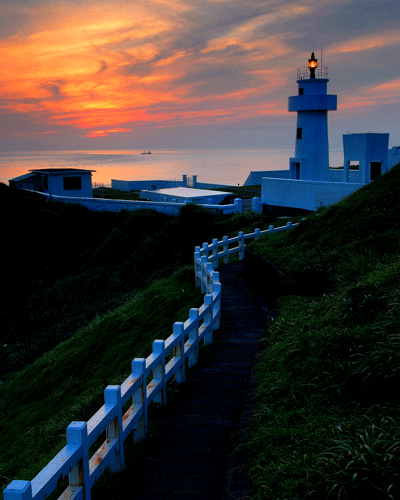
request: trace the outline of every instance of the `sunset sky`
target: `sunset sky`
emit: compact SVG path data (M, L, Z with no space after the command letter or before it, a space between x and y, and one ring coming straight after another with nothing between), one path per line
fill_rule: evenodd
M400 8L397 0L86 0L0 0L0 150L80 149L245 146L286 147L292 145L296 116L287 111L288 96L297 94L297 67L306 65L312 50L319 60L323 45L323 62L329 69L328 93L338 94L338 110L329 114L330 144L340 144L342 134L349 132L390 132L390 145L400 145Z

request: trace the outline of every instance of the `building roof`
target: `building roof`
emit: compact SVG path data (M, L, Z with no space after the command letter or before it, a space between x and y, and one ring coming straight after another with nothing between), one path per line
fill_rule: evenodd
M80 174L96 172L96 170L90 170L74 168L50 168L48 169L34 169L30 170L30 172L43 174L58 174L77 173L82 173Z
M35 174L33 173L28 173L8 180L13 181L15 181L16 182L24 180L35 177Z
M168 188L164 189L156 190L156 192L166 196L170 196L186 198L190 198L197 197L195 198L204 197L209 197L223 194L228 195L233 193L219 191L199 189L183 187L177 187L175 188Z

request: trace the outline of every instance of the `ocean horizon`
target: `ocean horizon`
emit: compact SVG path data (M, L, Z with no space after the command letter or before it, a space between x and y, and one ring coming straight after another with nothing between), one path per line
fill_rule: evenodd
M33 169L58 168L80 168L94 171L92 175L93 186L103 185L107 186L111 185L111 179L124 180L181 180L183 175L191 176L196 175L199 183L212 183L226 185L243 185L251 171L274 170L284 170L289 168L289 158L294 155L294 149L276 148L219 148L217 149L157 149L151 150L151 154L142 154L144 150L91 150L69 151L42 151L0 152L0 181L8 185L9 179L28 173ZM343 163L343 152L330 152L330 166L338 166Z

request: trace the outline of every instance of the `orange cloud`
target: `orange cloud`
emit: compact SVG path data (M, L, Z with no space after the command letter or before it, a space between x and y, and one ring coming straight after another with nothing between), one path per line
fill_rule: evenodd
M94 138L97 137L105 137L109 135L109 134L118 133L124 133L132 131L134 129L123 128L119 128L117 129L97 130L96 130L84 135L86 137Z
M127 2L98 4L89 1L82 10L76 3L60 3L53 9L47 6L30 11L33 20L29 30L13 35L0 45L0 55L3 69L0 80L4 108L14 112L26 113L34 120L48 119L53 125L67 125L88 130L87 137L104 135L114 131L132 130L132 124L152 121L164 123L166 116L189 117L195 115L200 119L235 116L250 115L258 109L250 102L245 113L243 103L238 107L240 101L257 97L261 92L256 86L234 89L235 85L226 90L221 86L195 98L194 88L199 82L178 82L196 66L206 68L218 63L221 54L233 44L241 50L249 53L248 79L267 80L271 75L259 71L259 61L269 53L277 54L285 52L284 44L277 37L262 41L252 41L251 31L271 19L271 14L258 20L256 24L246 21L239 28L236 22L223 36L213 36L197 53L195 63L189 35L189 47L175 40L177 30L185 28L182 13L196 13L195 9L179 1L160 1L150 4L138 1L136 8ZM209 111L182 110L194 102L208 103ZM223 110L220 105L221 100L229 104L230 110ZM175 112L171 110L171 102L177 106ZM166 106L166 111L156 111ZM210 79L210 90L214 86ZM169 52L163 46L170 46Z
M400 32L392 30L392 31L379 33L360 37L342 42L330 48L330 53L336 53L338 54L364 51L388 46L392 45L396 45L400 43Z

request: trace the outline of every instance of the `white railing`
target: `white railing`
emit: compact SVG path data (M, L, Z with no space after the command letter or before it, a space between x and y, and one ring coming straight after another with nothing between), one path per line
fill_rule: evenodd
M114 472L122 469L124 465L124 443L129 434L133 432L134 442L139 441L147 435L147 409L152 401L166 405L166 389L168 381L173 379L178 383L184 382L186 369L196 365L200 343L209 344L213 342L213 332L220 327L222 289L216 269L220 257L227 263L232 253L239 253L239 259L244 259L245 241L265 234L288 229L294 226L290 222L285 226L261 231L257 229L252 233L244 235L242 231L234 238L224 237L222 241L214 239L211 245L205 243L202 248L196 246L195 255L195 268L196 284L201 287L204 297L204 304L199 308L191 308L187 321L174 323L172 335L165 340L154 340L152 353L146 358L135 358L131 364L131 375L120 385L111 385L104 390L104 405L86 422L73 422L66 428L67 444L32 481L13 480L4 491L4 500L45 500L53 493L61 479L68 477L68 486L58 500L91 500L91 488L107 467ZM100 439L101 445L92 453L90 449Z
M219 265L219 260L222 259L225 264L229 263L229 258L231 254L239 253L239 260L243 260L245 256L245 241L252 239L258 239L260 236L290 229L298 225L288 221L287 225L276 228L272 225L266 230L255 229L254 233L244 234L243 232L239 232L237 237L229 238L225 235L221 241L213 239L212 244L204 243L202 247L196 247L195 252L194 264L195 270L195 277L197 286L201 286L204 293L206 291L205 278L203 275L204 265L206 262L210 263L212 269L217 269Z

